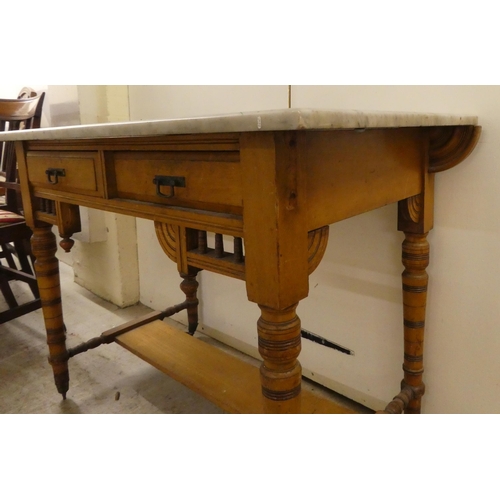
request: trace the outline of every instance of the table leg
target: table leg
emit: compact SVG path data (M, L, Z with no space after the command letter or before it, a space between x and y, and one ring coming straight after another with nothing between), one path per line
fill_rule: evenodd
M259 351L263 359L260 372L265 411L269 413L300 413L301 366L297 358L301 349L301 343L300 320L295 311L298 304L281 311L272 309L268 307L260 306L261 316L258 321Z
M68 355L65 342L66 338L63 320L59 271L58 261L55 255L57 249L56 240L50 225L33 228L32 245L32 251L36 259L34 265L37 277L47 335L47 342L49 349L49 362L52 366L56 387L65 400L69 386Z
M415 396L409 403L405 413L420 413L421 405L421 398L425 390L425 386L422 380L423 368L423 353L428 276L426 270L429 263L429 245L426 238L428 233L414 234L405 232L405 239L402 246L402 261L405 268L402 276L404 318L404 362L403 366L404 374L403 384L410 386Z
M190 268L188 273L180 273L181 278L183 278L180 287L186 296L188 320L188 331L191 336L195 334L198 324L198 307L199 301L197 297L198 282L196 278L198 270L193 270Z
M261 367L261 381L265 413L300 413L301 366L297 359L301 348L300 321L296 314L296 307L301 300L309 295L309 248L307 198L307 157L303 153L307 147L307 135L301 131L286 132L258 132L241 135L240 154L244 211L243 230L245 249L245 280L248 299L260 306L261 316L258 321L259 351L263 359Z

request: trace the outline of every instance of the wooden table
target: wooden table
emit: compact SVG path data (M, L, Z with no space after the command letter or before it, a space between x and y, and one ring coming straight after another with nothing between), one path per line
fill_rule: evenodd
M102 343L117 342L231 412L336 412L342 409L301 389L301 366L297 359L301 346L300 321L295 311L299 301L308 295L308 277L321 260L327 245L329 224L398 201L398 229L403 231L404 378L401 391L387 407L386 413L420 412L423 384L423 349L429 248L426 237L433 224L434 174L457 165L475 148L480 132L476 117L402 113L375 113L293 109L190 119L53 128L0 134L3 140L15 140L26 218L34 233L32 240L52 368L58 391L65 397L69 386L68 359ZM186 299L180 304L112 330L73 349L66 349L55 239L51 230L57 224L65 250L72 248L71 235L80 230L79 205L154 220L158 240L166 254L177 263ZM191 335L197 327L197 273L203 269L246 281L247 297L262 310L257 324L259 351L263 359L260 371L230 357L190 336L172 329L161 319L186 308ZM234 251L225 250L223 235L234 237Z

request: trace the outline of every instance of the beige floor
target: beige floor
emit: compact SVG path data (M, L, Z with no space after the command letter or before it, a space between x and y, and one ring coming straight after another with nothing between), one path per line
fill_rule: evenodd
M70 359L70 389L64 402L55 389L51 369L47 361L47 351L41 311L36 311L21 318L0 325L0 413L31 414L83 413L90 414L196 414L223 413L220 409L133 355L116 344L105 345ZM121 309L97 297L73 282L72 268L61 263L61 275L65 321L68 328L67 345L71 347L98 335L107 329L146 313L150 310L142 305ZM366 409L318 386L306 383L316 390L341 403L362 413L372 413ZM23 284L17 284L16 293L21 301L29 298ZM204 340L227 350L228 348L207 337L200 335ZM0 308L6 307L0 295ZM234 351L235 355L243 356Z

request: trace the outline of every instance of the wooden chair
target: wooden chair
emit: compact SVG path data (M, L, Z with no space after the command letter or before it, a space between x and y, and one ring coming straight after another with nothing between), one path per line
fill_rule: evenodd
M38 288L33 268L33 261L30 244L32 232L25 222L23 213L20 189L17 173L17 164L13 142L0 143L0 197L0 254L0 289L10 309L0 312L0 324L40 308L41 304ZM18 99L0 99L0 131L15 130L40 127L42 109L45 93L38 94L30 88L23 88L20 93ZM19 280L28 284L34 296L32 301L19 305L10 285L11 280Z

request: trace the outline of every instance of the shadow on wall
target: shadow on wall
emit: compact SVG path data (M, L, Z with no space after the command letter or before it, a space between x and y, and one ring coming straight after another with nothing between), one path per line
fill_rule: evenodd
M328 245L325 255L317 271L310 276L310 288L312 292L319 283L324 286L340 289L357 294L397 303L401 303L401 287L400 278L403 268L401 262L401 246L404 236L397 228L397 204L392 204L385 207L342 221L330 226L330 233Z

